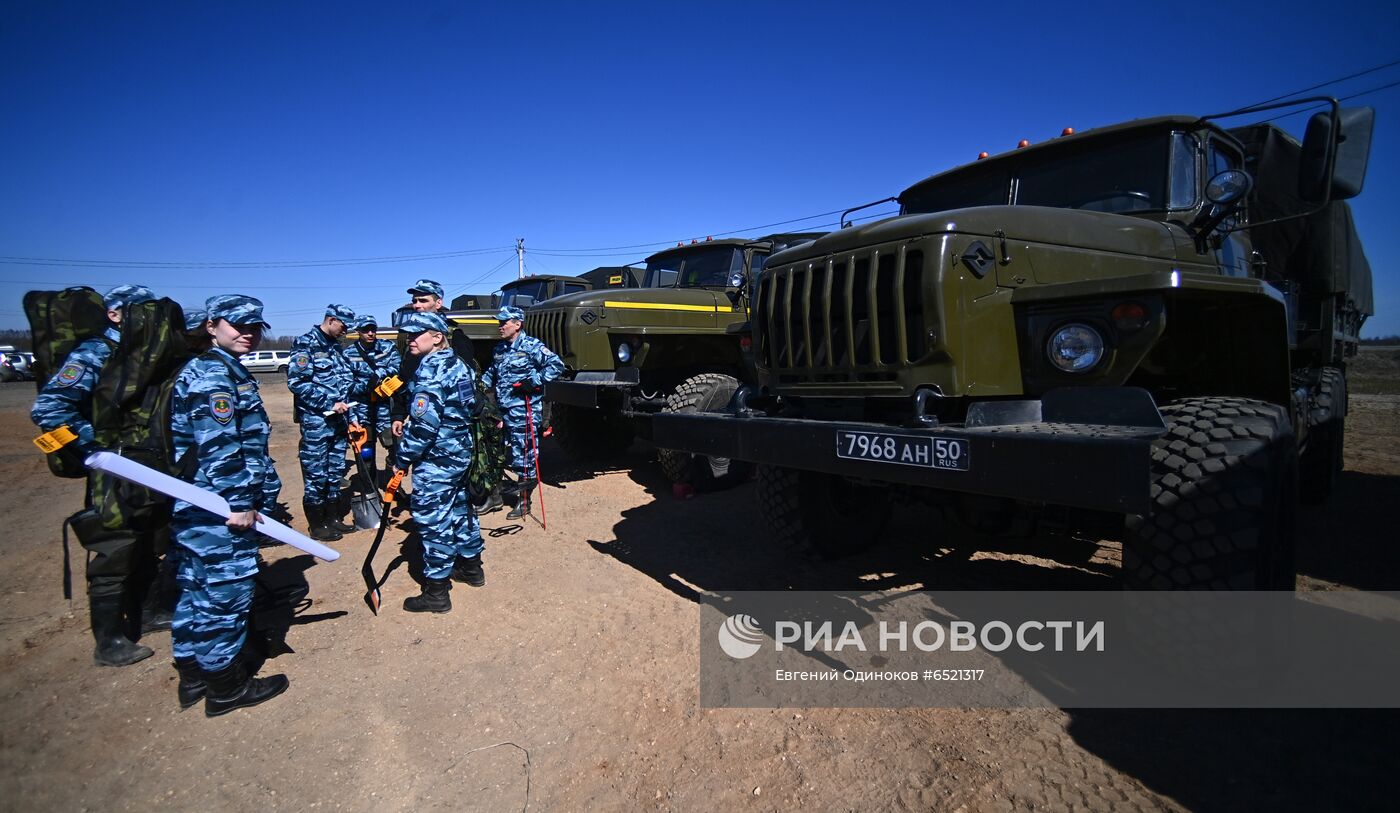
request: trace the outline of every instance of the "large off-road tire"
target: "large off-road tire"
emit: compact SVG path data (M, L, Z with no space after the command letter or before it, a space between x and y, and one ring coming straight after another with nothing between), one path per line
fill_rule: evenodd
M761 515L772 537L790 550L809 551L826 558L837 558L865 550L878 540L889 520L891 506L887 490L853 483L835 475L760 464L757 470L757 494Z
M1123 583L1127 589L1171 590L1204 589L1293 590L1296 578L1295 544L1298 456L1287 412L1276 404L1236 398L1195 398L1170 403L1162 408L1168 431L1152 445L1152 515L1128 517L1123 547Z
M619 456L631 445L634 437L634 430L630 422L620 414L597 409L588 409L566 404L549 403L548 425L555 440L572 459L586 461Z
M745 481L753 474L753 464L749 462L659 448L660 463L668 478L675 483L687 482L698 491L712 491L732 486ZM690 378L683 382L669 395L663 412L674 413L716 411L726 407L738 386L736 378L720 373L705 373Z
M1324 368L1320 377L1318 393L1313 402L1310 419L1315 423L1310 429L1306 447L1300 458L1300 499L1303 503L1316 505L1325 503L1330 497L1343 467L1345 420L1347 409L1347 390L1344 372L1337 368Z

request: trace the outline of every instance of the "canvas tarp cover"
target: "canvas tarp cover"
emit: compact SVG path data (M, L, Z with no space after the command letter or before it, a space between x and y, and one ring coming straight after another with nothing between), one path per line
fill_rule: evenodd
M1345 201L1337 201L1310 216L1251 229L1253 243L1267 261L1270 272L1301 283L1306 294L1314 295L1345 294L1352 307L1366 315L1374 314L1371 271L1356 231L1350 207ZM1301 152L1300 145L1282 130L1268 125L1254 125L1230 130L1245 145L1247 166L1256 179L1250 201L1250 219L1256 222L1299 213L1311 207L1298 196L1298 168Z

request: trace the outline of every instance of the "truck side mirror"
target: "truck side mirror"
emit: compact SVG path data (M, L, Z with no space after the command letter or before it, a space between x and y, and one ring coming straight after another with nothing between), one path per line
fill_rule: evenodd
M1220 206L1228 206L1241 200L1250 192L1253 186L1253 177L1246 171L1235 169L1228 169L1217 174L1208 181L1205 192L1206 198L1210 203Z
M1343 108L1340 113L1340 127L1334 131L1331 113L1317 113L1309 120L1305 133L1299 170L1299 196L1313 203L1353 198L1362 190L1367 168L1374 120L1373 107ZM1330 179L1328 173L1329 164L1332 169Z

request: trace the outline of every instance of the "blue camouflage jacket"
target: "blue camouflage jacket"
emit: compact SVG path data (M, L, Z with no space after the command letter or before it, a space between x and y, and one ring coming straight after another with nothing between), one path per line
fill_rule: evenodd
M108 327L102 337L88 339L78 344L40 392L31 410L31 420L47 433L65 424L78 436L80 449L86 452L95 449L97 445L91 421L92 409L92 394L96 386L100 372L120 340L118 328Z
M382 339L376 339L373 350L368 350L361 341L355 341L343 350L344 355L354 365L355 381L352 392L358 396L367 393L372 379L379 381L398 374L402 363L402 357L394 342Z
M483 375L483 383L495 392L499 404L506 406L523 400L513 386L517 382L527 382L537 391L542 390L545 383L555 380L564 370L564 362L539 339L527 334L522 330L513 342L501 341L494 347L492 364Z
M372 373L364 362L347 358L340 345L317 326L293 341L287 373L288 387L294 394L299 411L320 414L331 409L336 402L350 402L357 374L369 377Z
M473 444L470 422L477 410L474 373L449 349L442 349L422 357L414 379L408 386L409 417L397 446L396 463L401 469L426 461L451 466L460 465L464 472L471 459Z
M190 361L177 377L172 395L171 408L172 439L177 461L193 448L197 465L192 482L225 498L233 511L255 510L262 507L266 479L277 476L268 453L270 426L255 379L232 355L216 347L207 353ZM187 503L176 502L176 513L190 507Z

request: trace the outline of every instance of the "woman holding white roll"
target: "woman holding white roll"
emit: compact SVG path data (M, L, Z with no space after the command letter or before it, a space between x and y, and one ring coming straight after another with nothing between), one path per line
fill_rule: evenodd
M174 616L172 639L182 709L205 698L205 715L211 717L268 700L288 688L286 677L252 678L241 656L258 565L255 523L265 498L267 478L276 475L268 453L269 423L254 377L238 362L238 357L257 348L266 325L260 300L240 295L223 295L208 299L206 329L214 340L212 349L188 363L175 382L171 405L171 427L177 461L194 460L184 467L195 485L218 494L228 502L231 514L226 519L183 501L175 503L172 527L182 594Z

